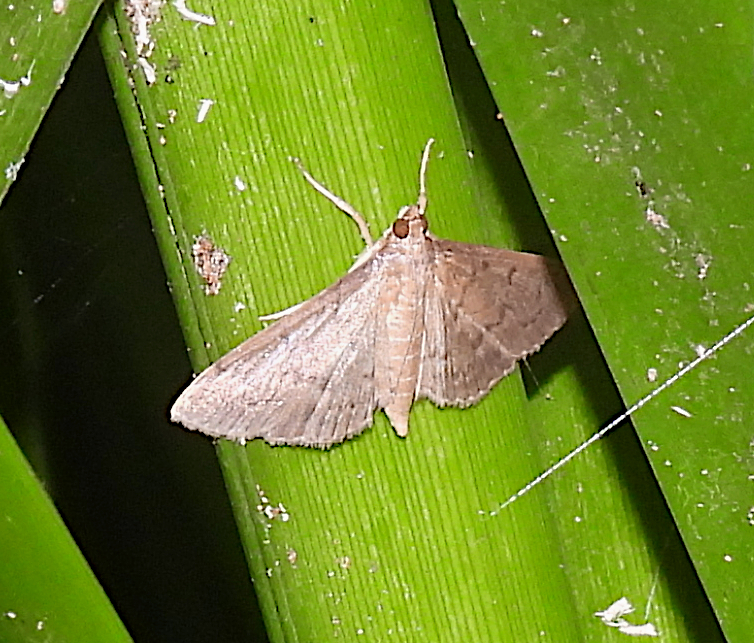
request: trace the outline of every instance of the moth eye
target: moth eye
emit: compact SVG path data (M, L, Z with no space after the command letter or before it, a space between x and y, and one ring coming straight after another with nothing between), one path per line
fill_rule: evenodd
M426 232L428 229L428 223L426 218L424 215L420 215L419 220L421 223L421 227L422 233Z
M403 219L399 219L394 222L393 227L393 232L398 238L403 239L407 237L409 233L409 223Z

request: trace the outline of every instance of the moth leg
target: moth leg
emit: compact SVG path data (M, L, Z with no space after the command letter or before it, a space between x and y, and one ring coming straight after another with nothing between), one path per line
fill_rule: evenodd
M373 245L373 240L371 236L367 222L357 210L347 202L331 192L323 185L311 176L298 158L291 158L306 179L312 187L329 200L342 211L352 218L357 225L361 235L368 247Z

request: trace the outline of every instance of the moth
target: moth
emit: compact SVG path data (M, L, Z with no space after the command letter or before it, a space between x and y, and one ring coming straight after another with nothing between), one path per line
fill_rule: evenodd
M372 425L375 411L382 408L399 437L408 435L410 410L414 401L427 398L440 407L473 405L514 368L518 360L534 352L565 323L571 303L569 283L561 264L539 255L440 239L428 232L425 176L432 138L422 153L417 204L402 207L394 223L373 243L365 220L354 208L321 185L299 164L306 181L357 222L367 247L344 277L304 302L271 317L278 321L251 337L210 366L187 387L172 406L171 420L208 435L240 441L262 438L271 444L327 448L359 434Z

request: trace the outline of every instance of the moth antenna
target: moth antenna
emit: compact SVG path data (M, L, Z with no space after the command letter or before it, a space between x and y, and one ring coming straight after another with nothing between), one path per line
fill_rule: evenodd
M688 364L664 381L661 385L639 400L628 409L597 432L519 490L499 506L498 510L490 512L490 515L495 515L501 510L507 507L530 491L541 482L550 476L623 421L627 419L651 400L674 384L684 376L696 368L700 363L714 354L754 323L754 315L738 326L709 348L704 351Z
M322 184L315 179L305 168L299 158L293 157L288 158L295 164L312 187L329 200L337 207L346 214L352 218L357 225L361 235L367 246L372 246L374 242L371 235L368 224L362 215L352 206L343 199L331 192Z
M424 149L420 166L419 181L419 195L417 201L418 210L422 216L425 212L428 200L426 193L426 173L429 157L431 147L434 142L434 138L430 138L427 142Z

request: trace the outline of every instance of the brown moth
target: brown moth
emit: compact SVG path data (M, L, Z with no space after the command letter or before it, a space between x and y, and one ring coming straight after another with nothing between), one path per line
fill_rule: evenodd
M362 216L301 169L307 181L357 222L368 246L344 277L303 303L270 317L279 321L243 342L208 368L185 389L171 409L171 420L209 435L243 442L261 437L269 443L326 448L361 433L372 424L375 409L383 409L399 437L407 436L410 407L415 400L427 398L439 406L469 406L483 398L498 381L511 372L518 360L534 352L566 322L572 296L562 265L539 255L439 239L429 233L425 213L427 202L424 178L432 139L422 157L418 203L402 208L392 226L374 244Z

